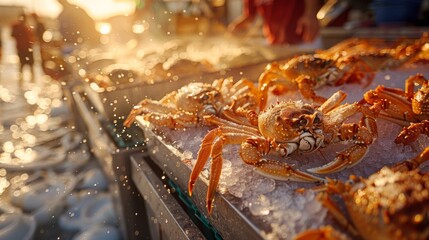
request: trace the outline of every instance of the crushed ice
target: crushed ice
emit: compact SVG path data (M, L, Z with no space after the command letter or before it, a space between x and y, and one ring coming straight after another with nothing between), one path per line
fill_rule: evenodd
M270 226L261 233L268 239L289 239L303 230L320 227L329 223L328 212L315 198L315 194L312 190L308 190L303 193L297 193L296 189L303 187L309 189L315 185L308 183L286 182L270 179L262 176L253 171L252 167L245 164L240 159L238 155L238 145L226 145L223 151L224 164L218 189L220 193L228 193L240 200L234 202L237 208L244 211L248 209L250 214L257 217ZM352 174L365 177L369 176L384 166L393 164L412 157L429 145L429 140L427 136L422 136L409 146L397 145L393 141L402 128L399 126L383 120L377 120L379 135L375 142L370 146L367 154L360 163L353 167L337 173L326 175L327 177L345 180ZM375 80L366 88L362 88L360 85L352 84L343 85L338 87L323 87L316 92L321 95L327 97L340 89L346 92L348 96L345 102L360 101L365 92L381 84L390 87L404 88L405 79L417 72L424 72L424 70L404 69L400 71L387 71L378 73ZM203 127L177 131L165 129L164 134L172 141L175 149L185 153L183 159L193 159L185 162L191 168L195 163L195 159L202 139L209 129ZM300 154L292 154L289 158L277 160L287 162L296 168L303 171L307 169L323 165L334 159L336 153L348 147L350 143L338 143L312 153ZM281 96L270 97L271 103L288 98L293 99L300 99L300 95L294 91ZM208 168L201 174L208 178ZM210 160L205 167L208 167Z

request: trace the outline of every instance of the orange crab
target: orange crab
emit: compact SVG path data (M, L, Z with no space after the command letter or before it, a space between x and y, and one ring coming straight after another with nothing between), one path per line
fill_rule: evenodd
M339 61L317 57L313 55L301 55L282 63L275 62L268 64L265 70L260 76L258 82L259 82L260 102L259 107L262 111L267 105L269 87L276 86L275 94L280 94L286 91L298 89L305 99L310 99L318 103L323 103L327 99L316 94L315 89L325 85L340 85L346 82L355 81L359 81L365 77L361 73L370 73L365 75L369 82L373 79L372 70L366 65L363 62Z
M257 109L256 90L254 83L246 79L242 79L234 84L232 78L214 80L213 84L198 82L193 82L179 89L168 94L160 100L156 101L151 99L144 99L133 108L123 124L129 128L138 115L143 115L146 120L158 126L163 126L174 129L175 128L194 127L201 123L203 115L222 115L223 108L229 106L253 109Z
M189 179L188 188L189 194L192 195L194 185L209 158L211 157L210 177L208 190L206 198L208 212L211 212L216 189L220 176L223 162L222 151L226 144L241 144L239 154L244 163L252 165L258 173L275 179L311 182L323 181L323 179L295 169L287 163L274 160L264 157L269 154L277 154L283 157L287 157L295 152L311 152L335 142L344 141L352 141L353 145L338 154L335 160L324 166L308 170L315 173L326 174L338 171L355 165L364 157L376 134L370 124L366 125L366 121L362 121L358 124L354 123L343 123L347 119L355 114L367 112L358 104L340 104L347 97L344 92L338 91L319 107L315 107L302 101L286 102L279 103L259 114L242 114L252 118L256 118L240 124L241 115L237 114L235 121L228 121L212 115L205 117L205 123L219 126L208 132L203 139L198 153L197 160Z
M352 176L349 182L345 182L331 180L321 188L318 198L322 203L332 214L339 223L349 231L353 236L359 236L363 239L429 239L429 173L422 173L417 169L420 165L429 160L429 146L413 159L402 162L390 168L386 167L382 168L379 172L373 174L366 179ZM322 236L326 239L343 239L331 228L323 228L321 229L309 230L302 233L295 237L296 240L317 239ZM329 194L335 194L339 195L345 204L350 220L343 214L331 198Z
M359 50L370 43L361 42L344 54L333 55L334 50L329 50L325 53L321 53L302 55L293 58L285 62L280 63L276 62L269 64L259 78L260 101L259 105L260 111L266 107L269 88L276 86L274 94L280 94L286 91L298 89L305 99L311 100L317 103L322 103L327 99L316 94L315 90L326 85L332 85L336 86L348 83L359 83L366 80L366 86L368 86L374 78L376 72L380 70L397 68L414 59L421 51L423 45L427 43L427 35L412 42L404 41L393 48L376 47ZM342 46L337 47L340 49L352 43L347 42Z
M383 48L387 48L387 44L384 39L372 38L374 39L366 38L349 38L344 40L325 50L316 50L316 55L322 58L336 60L340 58L357 54L364 52L369 52L378 51Z
M347 58L351 56L367 55L367 56L380 54L381 55L388 53L392 57L398 56L396 57L408 58L408 55L413 54L413 57L421 54L423 45L427 43L428 33L423 33L420 39L413 39L401 38L395 41L390 41L386 39L374 38L351 38L344 40L325 50L316 50L316 56L329 59L336 60L343 58ZM388 60L386 57L382 60ZM377 67L377 65L372 65L373 67Z
M417 139L420 134L424 134L429 135L429 81L421 74L417 74L409 77L405 82L405 91L398 88L388 88L383 86L379 86L374 90L370 90L364 94L364 98L361 102L362 104L367 103L373 105L378 104L377 116L405 127L394 141L397 143L409 144ZM420 85L420 88L416 91L414 91L415 85Z

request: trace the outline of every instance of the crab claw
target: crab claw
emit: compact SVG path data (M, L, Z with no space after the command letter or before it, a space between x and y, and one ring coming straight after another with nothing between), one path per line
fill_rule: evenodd
M350 148L345 151L338 154L334 161L331 162L323 166L309 169L307 171L314 173L321 174L328 174L332 173L337 172L343 169L352 167L358 163L360 162L367 152L368 146L364 144L356 144Z

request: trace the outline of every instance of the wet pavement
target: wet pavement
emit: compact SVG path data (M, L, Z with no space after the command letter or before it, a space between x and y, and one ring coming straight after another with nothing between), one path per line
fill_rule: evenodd
M77 131L67 104L63 98L62 85L58 82L43 74L37 53L34 71L34 81L31 81L30 69L25 69L22 87L19 83L18 59L15 53L13 40L9 37L6 29L2 33L3 47L0 69L0 239L121 239L118 218L114 208L107 181L98 163L91 154L85 136ZM7 227L11 231L1 231Z

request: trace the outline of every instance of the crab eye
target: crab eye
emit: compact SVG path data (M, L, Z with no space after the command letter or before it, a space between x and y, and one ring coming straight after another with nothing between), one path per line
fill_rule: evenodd
M308 124L308 120L305 116L301 116L299 119L299 124L302 126L304 126Z
M321 119L319 115L317 114L316 114L313 120L313 123L316 124L321 123Z
M201 100L206 101L210 98L209 97L208 95L202 95Z
M308 120L304 117L306 116L302 116L298 118L296 118L291 122L293 122L292 125L293 128L298 128L296 129L302 128L302 127L307 125L308 124Z

